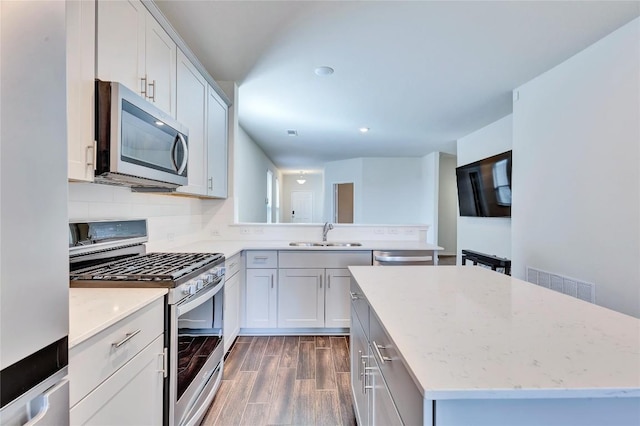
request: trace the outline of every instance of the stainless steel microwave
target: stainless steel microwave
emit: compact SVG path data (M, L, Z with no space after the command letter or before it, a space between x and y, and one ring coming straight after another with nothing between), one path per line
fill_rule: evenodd
M187 185L188 145L188 129L131 90L119 83L96 80L96 165L95 182L129 186L133 189L160 190L170 191L179 186Z

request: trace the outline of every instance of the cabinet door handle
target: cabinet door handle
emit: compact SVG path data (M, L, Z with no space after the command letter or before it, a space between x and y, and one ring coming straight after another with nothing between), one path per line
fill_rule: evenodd
M358 364L358 378L361 378L363 373L361 368L362 366L360 362ZM360 349L358 352L358 358L361 362L363 358L362 352Z
M152 86L153 88L153 95L149 95L149 99L153 102L155 103L156 99L155 100L156 90L156 80L152 80L152 82L148 84L150 89Z
M163 378L166 378L168 375L168 348L164 348L162 353L158 355L162 357L162 369L157 371L163 373Z
M320 289L322 289L323 285L323 276L321 275L319 276L320 282Z
M208 189L213 190L213 178L211 177L209 178L208 179Z
M274 288L274 276L275 275L271 274L271 288Z
M95 162L94 160L95 158L95 140L94 143L86 146L85 161L86 159L86 166L94 166Z
M330 275L328 275L327 278L327 288L330 288L331 284L330 283Z
M362 377L363 375L362 382L362 393L365 394L366 394L366 383L367 373L366 360L363 360L361 364L362 364L363 370Z
M382 345L378 344L374 341L372 341L373 346L378 356L382 363L383 364L386 362L390 362L393 360L389 357L385 356L383 356L380 350L382 349L386 349L386 347Z
M126 334L125 338L121 340L122 341L116 343L112 343L112 347L117 348L121 347L124 344L134 337L136 335L141 332L141 329L139 329L131 333L126 333Z
M143 97L146 98L147 98L147 77L146 75L143 77L141 77L141 88L140 92Z
M352 300L356 300L361 299L359 298L357 293L350 292L351 301Z

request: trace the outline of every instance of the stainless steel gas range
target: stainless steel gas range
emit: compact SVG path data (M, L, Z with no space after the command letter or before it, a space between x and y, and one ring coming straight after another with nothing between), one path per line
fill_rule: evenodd
M165 381L165 401L164 424L178 426L198 424L203 417L220 384L223 368L223 329L224 255L214 253L146 253L144 244L148 239L146 220L76 222L69 225L70 287L110 287L119 288L146 287L167 288L165 319L165 347L168 354L168 375Z

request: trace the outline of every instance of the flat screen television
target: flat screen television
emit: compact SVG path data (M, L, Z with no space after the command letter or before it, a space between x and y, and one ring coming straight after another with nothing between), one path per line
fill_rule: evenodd
M465 165L456 168L456 173L460 216L485 217L511 217L511 199L512 151L509 151Z

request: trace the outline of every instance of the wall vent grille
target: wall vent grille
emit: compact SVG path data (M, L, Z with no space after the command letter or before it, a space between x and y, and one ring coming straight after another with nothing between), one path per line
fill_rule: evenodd
M534 284L557 291L595 304L595 284L582 281L572 278L552 273L535 268L527 267L526 272L527 281Z

